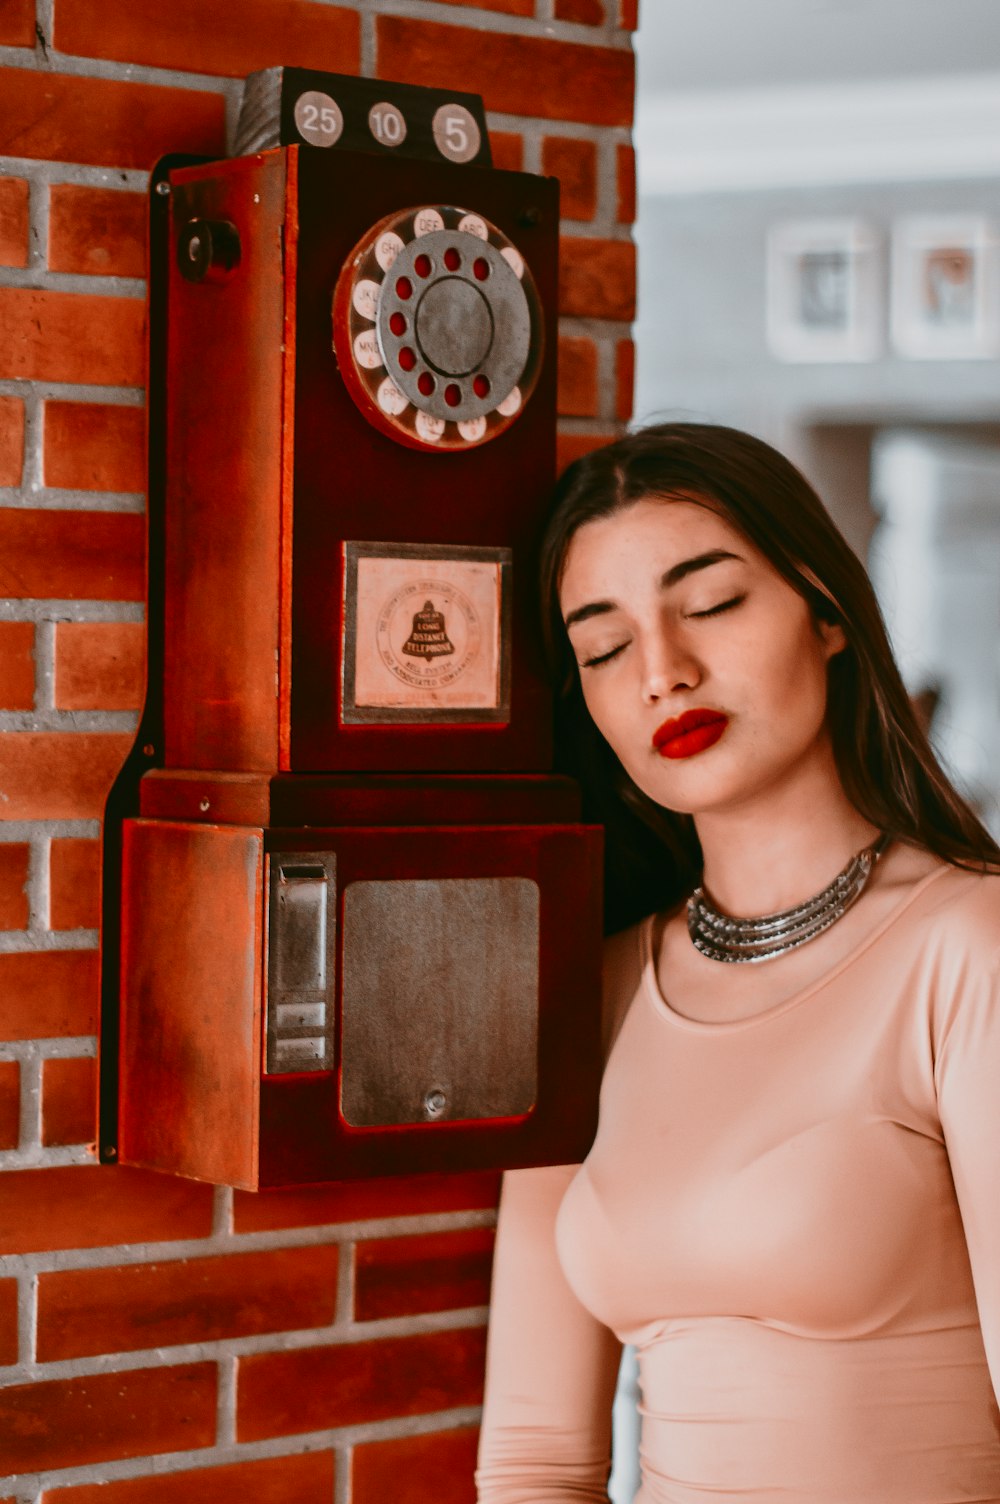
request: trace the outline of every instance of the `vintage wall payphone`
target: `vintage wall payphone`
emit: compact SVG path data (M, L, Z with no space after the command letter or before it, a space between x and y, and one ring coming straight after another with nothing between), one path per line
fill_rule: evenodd
M482 105L467 97L284 69L264 76L281 110L273 149L163 171L154 187L161 277L152 290L162 455L162 540L154 519L151 555L163 664L150 663L158 729L143 728L148 769L123 834L118 1112L103 1114L102 1157L254 1189L382 1174L569 1161L585 1153L595 1124L599 1055L600 832L579 824L575 785L550 774L549 709L532 628L532 550L554 465L558 188L551 180L490 169Z

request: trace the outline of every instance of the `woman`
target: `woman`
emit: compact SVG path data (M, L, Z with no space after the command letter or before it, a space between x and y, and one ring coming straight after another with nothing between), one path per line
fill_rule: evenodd
M666 849L645 907L663 910L608 942L608 1056L597 1139L584 1166L514 1172L506 1178L501 1212L478 1485L481 1504L606 1500L611 1405L621 1341L638 1347L643 1417L641 1504L944 1504L1000 1502L1000 897L1000 851L939 770L905 695L867 577L800 473L764 443L727 429L685 424L649 428L579 461L562 479L542 556L554 654L569 705L585 711L583 760L654 826Z

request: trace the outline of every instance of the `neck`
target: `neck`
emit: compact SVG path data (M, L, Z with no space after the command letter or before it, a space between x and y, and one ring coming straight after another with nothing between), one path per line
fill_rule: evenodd
M876 841L879 832L850 803L840 783L831 754L825 761L740 805L696 815L695 822L704 858L704 886L718 907L735 917L752 917L778 912L811 898L827 886L857 852Z

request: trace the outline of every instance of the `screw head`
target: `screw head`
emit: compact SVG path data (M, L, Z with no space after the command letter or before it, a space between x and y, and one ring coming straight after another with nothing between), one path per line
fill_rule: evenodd
M169 183L165 180L159 180L156 185L155 190L158 195L167 196L171 191Z
M427 1118L434 1119L440 1117L447 1107L447 1095L439 1088L431 1088L425 1095L423 1102L424 1113Z

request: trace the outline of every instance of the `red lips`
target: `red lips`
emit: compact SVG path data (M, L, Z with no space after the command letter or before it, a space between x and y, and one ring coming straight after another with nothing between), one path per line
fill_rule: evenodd
M672 759L683 759L700 753L715 744L723 735L728 725L728 717L718 711L701 708L696 708L684 712L678 717L668 720L657 729L652 738L654 748L664 757Z

